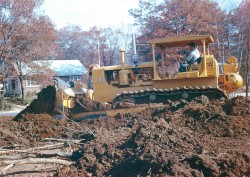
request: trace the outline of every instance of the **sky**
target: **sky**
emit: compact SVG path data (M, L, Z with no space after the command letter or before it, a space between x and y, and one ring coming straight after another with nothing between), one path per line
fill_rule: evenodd
M44 4L42 6L42 10L44 14L49 16L52 21L56 26L57 30L61 28L68 25L79 25L83 30L87 30L91 27L95 26L100 27L112 27L124 24L128 24L133 23L133 18L129 15L128 10L132 8L136 8L139 0L44 0Z
M44 4L43 4L41 9L46 16L47 14L58 29L68 25L76 25L80 26L84 30L89 30L89 28L94 26L101 27L117 27L123 24L131 24L134 22L133 17L129 15L128 10L130 9L137 8L139 0L44 0ZM220 6L224 8L231 8L231 4L237 5L243 0L214 0L219 2Z

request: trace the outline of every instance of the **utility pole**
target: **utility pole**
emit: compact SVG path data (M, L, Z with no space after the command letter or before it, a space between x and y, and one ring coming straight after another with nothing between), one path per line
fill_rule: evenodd
M135 33L133 33L132 36L133 52L133 58L134 62L137 62L137 57L136 44Z
M248 75L249 67L249 60L250 50L249 52L250 48L250 40L249 42L250 38L250 31L248 28L247 31L247 39L246 44L247 44L246 48L247 52L247 57L246 55L247 59L246 57L247 61L246 66L246 97L248 97L248 87L249 83L248 80L249 78L248 77L249 73Z
M100 52L100 50L99 41L97 45L98 55L98 63L100 67L101 65Z
M249 48L247 51L247 58L246 71L246 97L248 97L248 90L249 80L249 76L248 78L249 74L248 72L249 62ZM249 47L249 46L248 45L248 47Z

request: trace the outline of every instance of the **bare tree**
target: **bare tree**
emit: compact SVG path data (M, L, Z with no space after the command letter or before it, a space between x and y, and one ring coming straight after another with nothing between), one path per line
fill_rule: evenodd
M41 0L2 0L0 3L0 40L0 61L8 63L8 66L14 68L16 72L11 74L18 76L21 86L22 100L24 100L24 96L23 75L22 68L24 62L28 66L32 60L37 60L45 58L53 53L54 43L56 33L55 32L52 24L48 18L41 15L37 15L35 9L41 5L43 1Z
M250 1L248 0L243 0L239 7L236 9L235 13L235 17L234 19L236 24L238 28L238 38L242 43L242 56L243 58L242 59L241 72L244 77L246 84L246 91L248 91L248 80L250 53L250 32L249 28L250 24L250 10L249 12L250 6ZM248 97L248 92L246 92L247 94Z
M111 65L119 63L119 49L124 48L129 54L131 41L131 34L128 29L129 28L124 26L117 28L101 28L93 27L89 29L91 30L86 31L82 31L80 27L74 26L67 26L59 31L58 40L57 42L59 47L58 50L58 59L77 59L81 61L85 67L88 67L89 65L94 63L102 65Z

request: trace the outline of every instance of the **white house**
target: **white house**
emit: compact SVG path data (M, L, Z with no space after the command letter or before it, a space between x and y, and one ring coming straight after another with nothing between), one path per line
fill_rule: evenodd
M41 66L44 64L53 71L54 75L54 77L61 81L58 83L65 86L62 87L66 87L68 86L68 82L72 80L81 82L82 80L83 82L82 77L88 73L86 69L79 60L42 60L38 61L35 61L34 63ZM20 82L18 78L16 77L14 78L10 76L8 79L7 88L7 94L9 95L13 95L14 93L18 95L20 95ZM29 79L29 77L25 77L24 82L24 88L25 94L29 93L39 92L41 88L38 81L33 80ZM22 69L22 71L24 76L28 74L28 73L32 73L32 71L29 67L25 66Z

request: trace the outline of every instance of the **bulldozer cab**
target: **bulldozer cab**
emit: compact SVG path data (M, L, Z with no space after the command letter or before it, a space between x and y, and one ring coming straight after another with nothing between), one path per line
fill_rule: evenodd
M217 68L218 63L214 58L209 52L209 44L213 42L213 38L209 35L193 35L191 36L181 36L175 37L165 38L150 40L149 42L152 46L152 55L154 66L154 79L156 80L176 78L198 77L215 76L219 74ZM189 43L195 43L199 48L201 56L195 63L186 66L186 72L177 72L176 76L168 75L166 71L166 67L171 59L169 54L167 52L171 50L171 53L179 51L184 48L188 46ZM175 56L177 60L182 61L180 60L185 58L180 55L187 52L178 52ZM160 62L155 62L158 58L156 60L157 52L161 52ZM158 68L161 67L159 74Z

